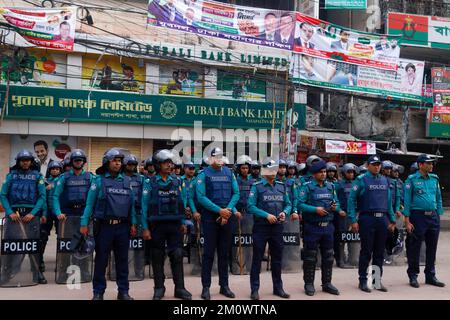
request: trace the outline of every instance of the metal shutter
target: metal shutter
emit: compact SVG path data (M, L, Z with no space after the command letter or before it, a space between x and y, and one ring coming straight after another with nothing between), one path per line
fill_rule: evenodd
M113 138L91 138L89 156L89 170L93 172L101 165L104 152L108 149L113 147L117 147L123 149L128 152L135 155L140 159L143 157L141 156L142 150L142 139L135 139Z

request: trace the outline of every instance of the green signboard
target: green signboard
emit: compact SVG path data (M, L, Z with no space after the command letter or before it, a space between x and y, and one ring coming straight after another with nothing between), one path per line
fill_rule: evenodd
M367 9L367 0L325 0L325 9Z
M271 129L273 114L275 118L275 128L279 129L284 118L285 104L275 104L275 113L273 113L273 103L240 101L219 99L209 99L189 97L178 97L159 95L144 95L131 93L96 91L28 87L24 86L10 86L9 95L5 118L14 119L48 120L55 121L100 122L179 126L194 126L194 121L202 121L202 126L212 128L236 128ZM297 127L302 130L305 126L305 105L295 103L294 111L298 113ZM4 105L6 86L0 86L0 105Z

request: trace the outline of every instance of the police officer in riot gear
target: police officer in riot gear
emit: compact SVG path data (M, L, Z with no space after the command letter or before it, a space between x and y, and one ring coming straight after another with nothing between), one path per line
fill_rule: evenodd
M155 167L153 162L153 158L151 157L149 157L149 158L145 160L144 168L147 172L147 177L151 177L155 175L156 175Z
M336 191L342 211L335 215L334 220L335 233L334 246L334 253L337 265L339 268L343 268L345 263L344 258L344 251L345 243L341 242L340 236L342 232L346 232L348 225L346 216L347 208L347 203L348 199L352 186L354 180L356 176L357 167L352 163L347 163L343 165L341 170L342 174L342 178L336 184ZM350 249L349 252L350 255Z
M329 162L326 164L327 180L328 181L334 184L338 181L338 171L337 166L336 164L332 162Z
M283 223L288 217L291 210L291 206L285 185L279 181L275 181L275 177L278 169L277 163L271 159L266 159L262 165L262 171L263 179L252 186L248 201L248 212L254 215L253 238L253 255L252 266L250 275L251 299L255 300L259 300L259 289L260 285L259 276L261 268L261 264L267 242L269 245L269 249L271 253L271 264L273 287L273 294L283 298L289 298L290 295L284 291L281 275L282 258L283 250ZM298 215L294 215L292 219L298 219Z
M287 161L283 159L279 159L278 162L278 170L276 178L277 181L285 182L287 177L286 178L287 173L287 169L288 165Z
M145 180L142 203L142 213L143 237L147 240L151 239L152 257L152 264L154 275L154 293L153 300L159 300L163 298L165 293L164 278L164 265L166 246L170 260L174 283L175 287L174 296L184 300L191 300L192 296L184 287L183 255L182 244L182 227L185 218L186 194L185 186L179 178L171 175L174 155L171 151L165 149L156 152L152 159L158 174Z
M393 232L395 227L395 217L392 205L391 194L388 180L384 176L380 174L381 161L379 156L374 155L369 158L367 165L368 172L358 176L354 183L349 196L348 205L348 217L352 225L353 232L359 232L361 240L361 248L359 260L359 289L365 292L372 292L367 283L367 270L369 266L369 262L372 258L372 264L378 266L380 273L380 277L382 276L383 260L388 231ZM385 293L388 289L380 282L375 288ZM356 215L357 210L360 211L358 221Z
M193 195L192 193L193 189L193 185L195 181L195 165L194 163L189 161L190 162L186 162L183 166L184 171L184 175L180 178L181 180L184 184L185 185L187 201L187 205L189 216L198 211L196 207L195 204L192 204L193 199Z
M420 252L422 241L425 241L426 247L426 252L425 283L442 288L446 285L436 278L435 261L440 228L440 217L444 212L442 204L442 199L438 175L432 173L434 161L428 154L422 154L417 158L417 163L419 168L418 172L409 176L405 183L404 193L404 208L403 213L405 217L405 226L408 233L406 243L408 266L407 272L410 285L415 288L419 287L417 277L420 272L419 263Z
M70 156L66 157L63 161L63 167L62 172L67 172L71 170L72 169L72 165L70 160Z
M411 164L410 169L410 174L415 174L418 170L419 169L418 164L419 163L415 162Z
M251 175L255 182L261 180L260 169L261 171L261 166L258 160L253 160L251 166Z
M196 189L197 199L202 209L201 219L204 236L204 241L202 271L202 285L203 287L201 297L206 300L210 299L211 272L216 249L217 247L220 294L233 299L235 296L228 286L228 275L229 255L231 244L233 215L240 220L240 214L235 207L239 199L239 188L236 179L231 170L223 165L223 151L216 147L211 150L209 160L210 166L200 173L197 178Z
M44 178L40 173L38 168L34 163L34 158L31 152L27 150L21 150L16 157L16 163L7 175L5 181L2 186L0 197L1 203L5 211L5 215L7 218L6 224L13 223L28 224L34 219L39 217L40 212L44 209L46 198L46 192ZM32 276L40 285L48 283L43 274L39 270L38 262L33 255L30 254ZM6 277L0 280L7 282L12 275L20 270L20 266L16 266L19 270L9 270L8 267L12 268L14 264L13 257L7 257L3 277ZM5 238L15 239L18 235L5 234ZM22 263L23 258L21 258L20 264ZM8 229L6 225L3 228Z
M237 184L238 182L240 197L238 202L236 205L236 209L242 214L247 214L247 202L251 187L255 181L253 179L249 174L250 168L252 161L250 157L246 155L243 155L238 158L236 162Z
M299 203L303 218L304 224L304 251L303 264L305 287L305 293L310 296L315 294L314 281L318 247L320 246L322 261L321 265L322 271L322 291L339 296L339 290L333 286L331 282L332 278L332 269L334 261L333 249L334 229L332 222L335 214L341 211L334 185L326 180L326 163L322 160L318 160L310 167L310 171L314 179L305 183L300 190Z
M116 281L118 288L117 300L132 300L129 294L128 267L128 258L130 233L132 237L136 236L136 218L134 194L131 184L131 179L121 173L122 163L125 156L117 149L113 148L106 151L102 160L102 166L96 170L97 175L89 190L86 206L81 221L80 233L86 236L88 232L88 225L92 215L94 221L95 253L95 260L93 282L93 300L102 300L106 287L106 280L105 275L111 248L114 252L116 271Z
M306 169L307 171L305 175L301 177L301 182L302 184L311 180L313 180L313 177L310 171L311 168L313 164L323 159L315 155L310 155L306 160Z
M45 209L46 213L44 214L45 218L45 222L41 223L41 249L39 261L40 265L39 266L41 272L45 272L44 254L45 250L48 240L48 239L54 224L57 229L57 220L55 215L53 211L53 196L56 184L58 177L62 174L63 166L62 162L55 161L51 161L48 165L47 169L46 182L46 198Z
M287 166L287 179L294 179L294 182L297 178L298 174L297 169L297 164L294 162L296 161L288 161Z

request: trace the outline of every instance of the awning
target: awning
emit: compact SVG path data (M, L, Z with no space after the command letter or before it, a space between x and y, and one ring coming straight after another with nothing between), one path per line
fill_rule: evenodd
M336 132L324 131L314 131L302 130L298 130L298 134L299 136L303 136L314 137L320 139L338 140L349 141L357 141L360 139L358 139L352 135L347 133Z

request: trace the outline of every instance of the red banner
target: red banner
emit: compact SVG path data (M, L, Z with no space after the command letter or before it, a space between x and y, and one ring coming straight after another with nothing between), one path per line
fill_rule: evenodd
M325 148L327 153L344 154L362 154L360 155L376 154L376 147L375 143L371 142L363 141L352 141L330 140L326 140Z

